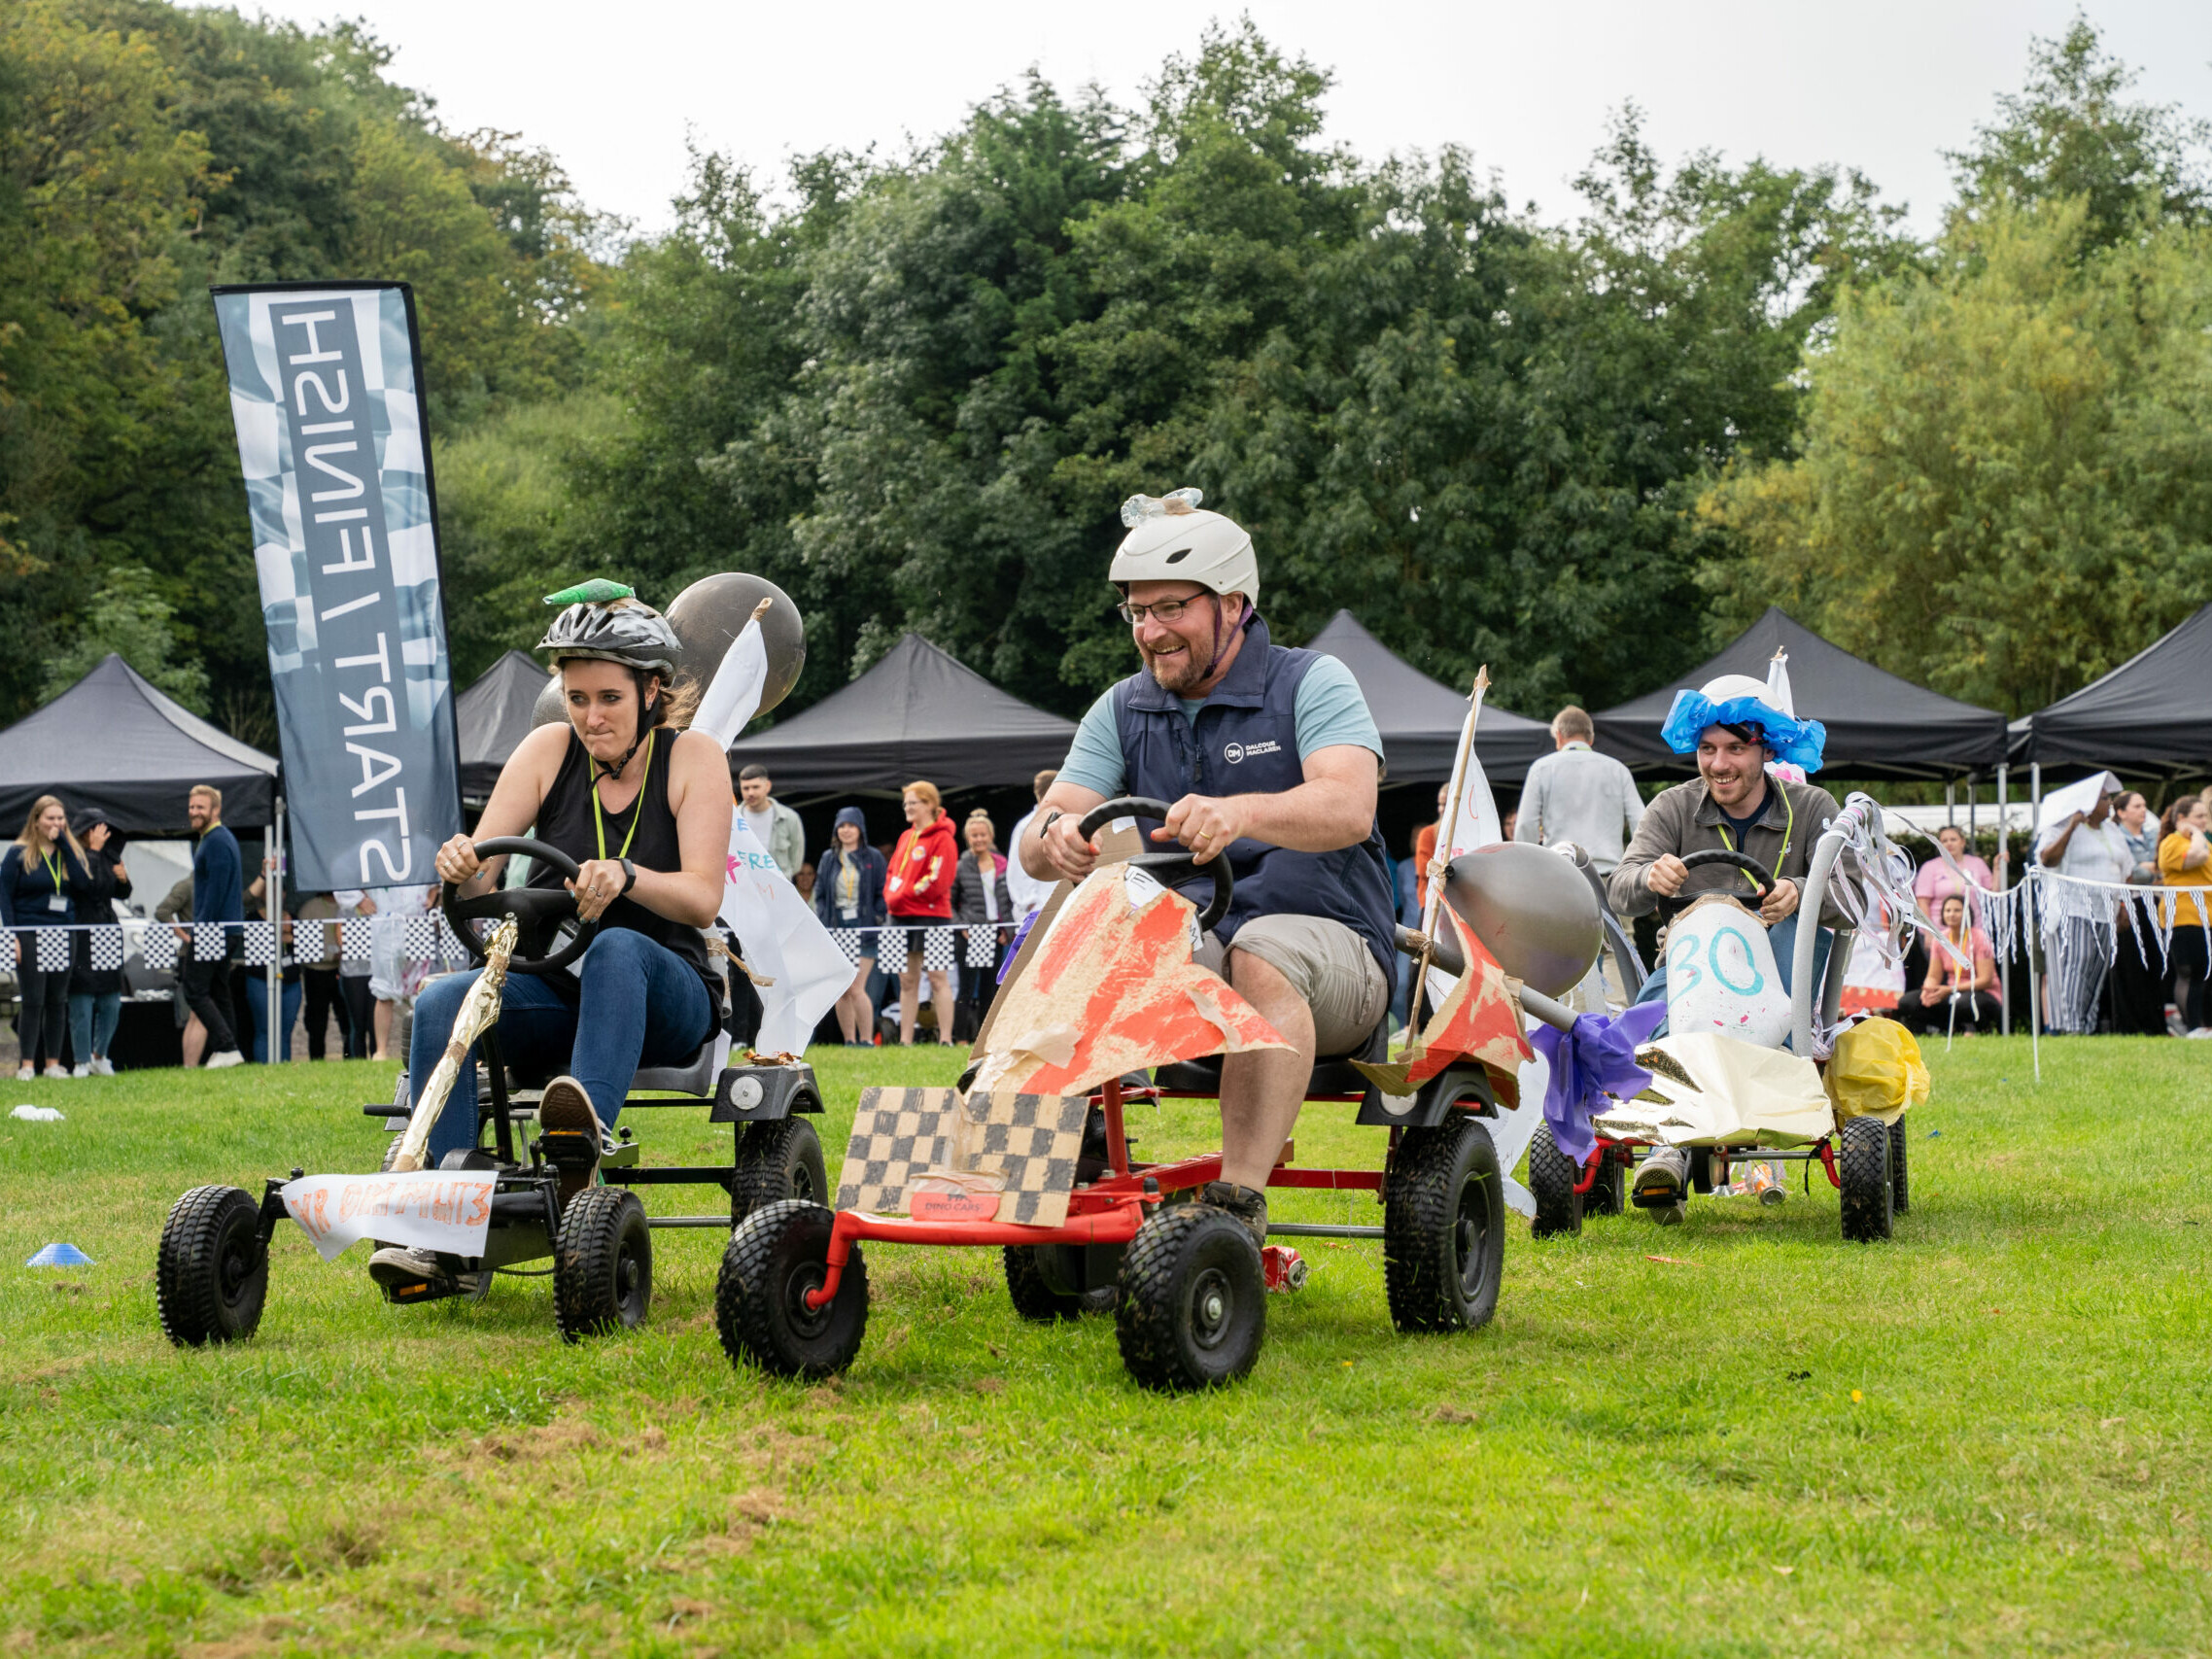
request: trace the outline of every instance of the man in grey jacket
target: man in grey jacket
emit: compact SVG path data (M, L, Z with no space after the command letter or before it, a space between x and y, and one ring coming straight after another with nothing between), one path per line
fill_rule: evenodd
M798 812L772 798L772 778L765 767L756 763L745 765L740 773L741 810L747 824L787 880L794 879L804 859L804 828Z
M1621 762L1593 749L1594 728L1590 715L1577 706L1563 708L1550 723L1556 753L1538 758L1530 768L1520 799L1514 840L1544 845L1571 843L1582 848L1601 877L1610 874L1620 861L1627 839L1635 833L1645 811L1630 772Z

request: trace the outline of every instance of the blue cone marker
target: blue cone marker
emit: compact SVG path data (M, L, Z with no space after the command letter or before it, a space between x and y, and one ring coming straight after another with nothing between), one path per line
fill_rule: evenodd
M62 1267L94 1265L93 1260L70 1243L56 1242L47 1245L26 1261L26 1267Z

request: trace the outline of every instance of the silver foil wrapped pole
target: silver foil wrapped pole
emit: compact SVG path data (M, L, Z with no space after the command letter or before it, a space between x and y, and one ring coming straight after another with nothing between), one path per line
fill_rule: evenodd
M517 942L518 926L511 916L496 925L486 944L487 963L459 1009L444 1052L421 1092L389 1168L397 1173L421 1170L428 1140L443 1111L470 1044L498 1021L508 961Z

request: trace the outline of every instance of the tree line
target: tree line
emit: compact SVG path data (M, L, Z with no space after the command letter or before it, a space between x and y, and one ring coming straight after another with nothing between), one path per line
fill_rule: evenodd
M743 568L777 579L807 611L811 658L793 709L847 681L912 628L1030 702L1072 712L1129 662L1102 577L1123 497L1194 483L1256 536L1270 624L1298 640L1347 605L1393 649L1454 683L1487 660L1503 707L1604 706L1676 677L1768 602L1908 678L2021 713L2124 660L2212 594L2212 206L2203 124L2137 101L2089 21L2035 47L2031 76L1953 160L1956 196L1925 242L1858 172L1655 155L1632 107L1615 119L1580 178L1572 221L1547 225L1461 150L1367 160L1324 138L1328 74L1243 25L1212 28L1130 106L1031 78L978 104L960 128L906 155L820 153L773 182L701 152L666 234L637 238L579 203L554 159L511 134L450 132L358 26L309 31L145 0L22 0L0 27L0 590L25 648L0 656L0 715L13 718L111 648L251 742L273 738L258 602L207 282L288 277L405 277L419 293L456 671L463 681L537 634L551 576L614 573L660 601L708 571Z

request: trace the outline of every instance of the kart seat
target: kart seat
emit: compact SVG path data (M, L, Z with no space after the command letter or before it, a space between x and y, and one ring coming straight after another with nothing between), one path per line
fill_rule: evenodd
M1387 1012L1360 1048L1349 1055L1317 1058L1306 1087L1306 1095L1360 1095L1369 1089L1369 1081L1348 1062L1354 1058L1370 1062L1387 1059L1391 1020ZM1198 1094L1219 1095L1223 1056L1219 1054L1179 1062L1156 1069L1154 1083L1161 1089Z
M713 1096L716 1081L714 1064L715 1036L711 1035L687 1062L674 1066L640 1067L634 1075L630 1087L631 1091L649 1090L674 1092L699 1097Z

